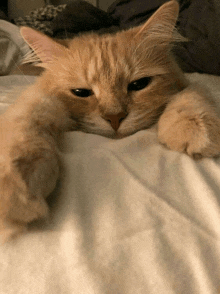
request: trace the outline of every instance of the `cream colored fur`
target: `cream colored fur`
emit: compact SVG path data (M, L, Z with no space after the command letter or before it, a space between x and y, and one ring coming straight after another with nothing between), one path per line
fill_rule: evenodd
M220 151L220 120L215 110L215 106L206 91L197 86L192 85L174 96L172 100L168 105L158 121L158 137L161 142L171 149L181 152L185 152L189 155L195 158L219 156Z
M0 119L0 231L3 241L25 230L28 223L36 219L47 216L48 208L45 199L53 190L59 176L59 158L57 148L57 141L61 133L70 130L78 130L90 133L94 133L114 138L124 137L146 128L158 121L158 137L160 141L171 149L187 153L195 157L220 155L220 144L219 119L207 95L196 88L191 87L172 57L171 50L173 42L184 41L175 31L175 24L178 14L178 5L176 1L170 1L162 6L144 25L114 34L99 35L92 33L77 37L72 40L56 41L30 28L21 28L21 34L34 51L28 58L45 69L35 84L26 90L6 112ZM144 77L151 77L150 83L140 90L130 91L128 85ZM86 89L92 92L88 97L79 97L74 93L73 89Z
M44 97L44 94L39 91L37 84L35 84L22 94L16 101L0 118L0 126L1 130L0 135L0 237L3 242L11 237L25 230L27 223L39 218L46 217L48 213L48 208L45 199L54 189L59 175L59 161L57 149L57 140L61 131L68 129L72 124L68 118L67 112L64 108L60 101L55 98L49 100Z

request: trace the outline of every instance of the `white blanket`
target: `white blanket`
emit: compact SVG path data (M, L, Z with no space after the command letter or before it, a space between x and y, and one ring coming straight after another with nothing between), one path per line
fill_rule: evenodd
M60 148L63 165L61 180L49 201L51 209L51 214L48 220L33 224L28 232L19 239L0 247L0 294L216 294L220 293L220 159L205 159L194 161L186 155L169 150L158 143L155 130L153 129L141 131L129 137L119 140L113 140L96 135L74 132L66 134ZM216 98L220 100L220 77L194 74L189 76L193 80L198 80L210 87ZM5 81L0 80L0 98L4 100L4 87L11 77L4 77Z

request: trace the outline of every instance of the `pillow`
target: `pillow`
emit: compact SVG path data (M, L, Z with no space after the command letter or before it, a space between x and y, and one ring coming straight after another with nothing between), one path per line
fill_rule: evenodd
M24 56L24 55L28 53L30 49L29 47L24 41L20 34L19 28L15 25L9 22L4 20L0 20L0 53L1 51L0 60L0 75L5 75L9 74L12 69L16 67L16 65L20 63L20 62Z

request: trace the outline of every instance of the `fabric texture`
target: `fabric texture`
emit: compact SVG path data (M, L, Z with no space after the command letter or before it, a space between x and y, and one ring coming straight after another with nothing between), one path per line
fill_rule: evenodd
M9 73L21 60L26 53L30 50L28 45L25 43L20 34L19 29L18 27L5 20L0 20L0 49L1 53L0 58L0 75L5 75Z
M0 7L0 19L8 20L7 13L8 15L8 0L1 0Z
M219 58L220 52L220 6L217 1L211 0L193 0L195 1L181 0L182 8L179 16L178 27L181 34L189 39L189 42L184 43L176 48L175 53L178 58L179 63L183 70L190 72L203 72L220 75L220 62Z
M156 130L152 128L137 133L124 139L114 140L96 135L77 132L67 133L60 144L60 152L62 164L61 179L54 192L48 200L51 211L50 217L45 221L33 223L28 232L19 239L0 247L0 294L28 294L135 294L178 294L218 294L220 286L220 159L204 159L196 161L184 154L168 150L157 141ZM196 74L189 76L191 80L199 82L210 87L219 105L220 97L220 77ZM30 77L8 76L0 79L0 98L8 104L5 85L13 78L12 85L18 82L28 84Z
M57 15L57 17L53 20L51 25L54 37L59 38L69 38L81 33L89 31L93 31L102 30L107 31L104 29L109 29L109 28L118 26L118 21L114 20L111 15L104 11L100 9L85 1L81 1L77 0L69 3L63 11Z
M62 5L58 5L58 6L51 5L47 5L44 7L39 8L33 11L28 15L24 17L20 17L13 20L17 26L27 26L33 28L42 32L48 35L53 36L53 31L51 27L52 22L55 17L66 8L66 4Z
M31 27L53 37L62 39L72 37L79 33L96 30L100 30L114 26L118 24L108 13L102 10L95 7L91 4L85 1L76 0L67 4L55 6L56 5L47 5L44 7L35 10L25 17L20 17L15 19L14 21L17 26L26 26Z

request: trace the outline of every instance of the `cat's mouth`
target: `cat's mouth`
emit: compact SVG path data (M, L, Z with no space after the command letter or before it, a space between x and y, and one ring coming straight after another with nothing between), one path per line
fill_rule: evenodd
M109 138L118 140L132 135L139 131L140 130L132 130L134 131L130 131L125 133L126 132L122 132L118 131L120 132L115 131L111 133L97 132L98 133L93 132L96 134Z
M121 139L132 135L141 130L147 129L149 128L157 122L157 116L154 117L150 119L152 120L147 120L143 118L142 120L139 118L138 126L135 122L127 124L125 119L125 125L123 121L122 123L118 129L116 130L109 125L103 124L102 125L102 120L94 122L94 121L76 118L71 118L74 122L74 127L71 131L80 131L86 133L94 134L113 139Z
M126 130L122 128L122 129L120 128L116 131L112 129L113 130L106 130L97 128L93 129L90 125L90 129L88 126L83 126L82 124L76 128L75 128L71 131L79 131L90 134L93 134L116 140L122 139L132 135L138 132L139 131L150 128L151 127L156 123L154 122L146 126L139 128Z

